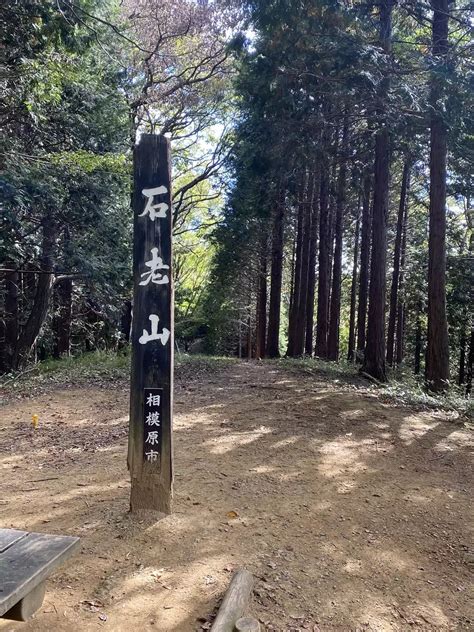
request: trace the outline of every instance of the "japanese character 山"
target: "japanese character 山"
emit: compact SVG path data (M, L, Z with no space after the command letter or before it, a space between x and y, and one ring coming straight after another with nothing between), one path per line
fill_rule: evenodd
M146 344L151 341L160 340L163 346L166 345L170 337L170 332L167 328L163 328L162 333L158 333L159 316L154 314L148 316L151 323L151 333L148 333L144 328L142 334L139 339L139 344Z

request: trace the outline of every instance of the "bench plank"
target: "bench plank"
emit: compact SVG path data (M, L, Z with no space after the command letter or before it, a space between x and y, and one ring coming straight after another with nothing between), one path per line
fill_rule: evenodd
M28 535L28 532L12 529L0 529L0 554L7 550L7 549L17 541L24 537Z
M39 584L78 547L79 537L61 536L33 533L29 533L7 548L0 556L0 617L8 611Z

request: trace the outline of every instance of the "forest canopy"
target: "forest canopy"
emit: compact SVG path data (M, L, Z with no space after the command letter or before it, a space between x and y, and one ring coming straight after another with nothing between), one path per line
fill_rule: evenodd
M123 351L129 342L132 313L131 246L132 242L131 175L134 148L142 133L160 133L170 137L173 159L173 208L176 341L180 348L256 358L317 357L332 362L350 362L371 379L383 383L399 368L421 376L429 389L442 392L457 382L469 393L472 380L474 256L473 249L473 126L472 13L467 2L381 0L377 2L192 0L22 0L1 6L0 188L2 201L2 232L0 244L0 372L22 371L30 362L100 349Z

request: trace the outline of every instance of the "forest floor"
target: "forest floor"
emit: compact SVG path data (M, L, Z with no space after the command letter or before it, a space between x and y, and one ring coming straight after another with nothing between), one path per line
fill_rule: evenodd
M173 514L158 521L152 518L136 519L128 515L129 479L126 467L128 384L126 377L47 385L32 390L10 389L0 410L0 526L81 536L82 550L50 578L43 607L29 623L0 622L0 632L87 632L104 628L114 632L206 630L235 568L246 566L257 578L252 610L267 631L386 630L472 630L474 625L473 572L472 431L456 413L412 408L383 400L374 389L359 381L297 369L284 363L225 362L189 365L177 375L175 402L175 497ZM39 430L31 428L31 414L39 414Z

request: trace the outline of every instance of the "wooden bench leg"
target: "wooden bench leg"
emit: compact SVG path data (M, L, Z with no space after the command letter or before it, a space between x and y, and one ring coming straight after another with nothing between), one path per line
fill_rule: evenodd
M34 588L8 611L3 616L3 618L18 621L26 621L41 607L45 595L46 583L44 580Z

